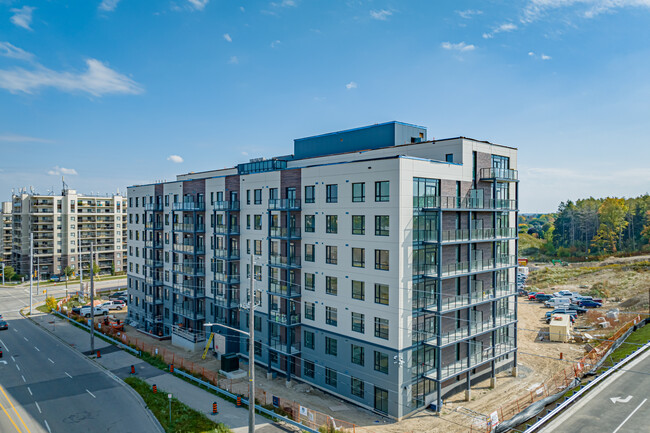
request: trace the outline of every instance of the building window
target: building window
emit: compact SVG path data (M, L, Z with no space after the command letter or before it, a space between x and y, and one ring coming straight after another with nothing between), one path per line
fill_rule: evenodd
M337 284L338 279L335 277L326 276L326 293L329 294L333 295L337 295L338 289L337 291L338 282Z
M387 340L389 339L389 320L381 318L375 317L375 337Z
M262 190L260 189L255 189L254 192L254 204L258 205L261 204L262 204Z
M389 236L389 216L385 215L375 215L375 236Z
M249 205L251 204L251 192L250 190L246 190L246 204Z
M278 195L278 188L270 188L269 191L269 199L272 200L276 200L279 198Z
M314 332L304 330L304 345L305 347L313 350L315 348L314 337Z
M260 316L255 316L254 319L254 330L257 331L261 331L262 329L262 317Z
M307 377L314 378L314 373L315 365L313 362L305 360L303 364L304 368L303 374Z
M258 341L254 342L254 352L256 356L261 356L262 354L262 346L261 342L256 342Z
M361 313L357 313L353 312L351 314L352 325L351 326L352 331L363 333L365 332L365 315Z
M326 218L326 232L329 233L337 233L338 231L338 216L336 215L327 215Z
M389 251L387 250L375 250L375 269L380 270L389 270Z
M338 185L336 184L329 184L331 185L326 185L326 202L329 203L337 203L338 201Z
M254 229L257 230L261 230L262 228L262 215L254 215Z
M352 284L352 298L355 299L361 300L365 300L365 282L361 281L354 281L353 279Z
M381 352L375 351L374 352L374 370L383 373L388 374L388 355Z
M251 215L246 215L246 229L249 229L250 231L251 225Z
M262 241L260 240L254 240L254 254L260 256L262 255Z
M331 264L337 264L337 247L335 246L326 246L326 263Z
M316 261L315 260L315 245L313 244L305 244L305 261L312 262Z
M453 153L449 154L446 154L445 158L446 162L451 163L453 163L454 162Z
M308 185L310 186L305 186L305 203L314 203L315 201L315 186L313 185Z
M365 202L365 183L353 183L352 186L352 202Z
M326 368L326 375L325 380L326 384L336 388L337 386L337 373L334 369Z
M358 397L363 398L364 396L364 382L360 379L353 377L351 377L351 394Z
M337 348L337 340L333 338L327 337L325 337L325 344L326 342L325 349L325 353L329 355L336 356L338 351Z
M365 267L365 249L363 248L352 248L352 266L355 267L361 267L361 268Z
M388 391L375 386L374 391L375 391L374 408L378 411L385 413L388 413Z
M315 320L315 304L310 302L305 302L305 317L306 319Z
M304 276L305 281L304 285L306 290L314 291L315 289L315 274L311 273L305 273Z
M352 234L355 235L364 235L365 233L365 216L363 215L353 215L352 218Z
M315 215L305 215L305 218L304 231L312 233L315 232Z
M364 347L353 344L351 344L351 361L352 363L357 365L364 366L365 362L365 352Z
M331 307L326 307L326 322L328 325L337 326L337 308Z
M375 202L389 202L389 181L379 181L375 183Z
M389 286L384 284L375 284L375 303L386 305L390 304L389 303Z
M262 279L262 266L260 265L255 265L254 268L254 279L257 281L261 281Z

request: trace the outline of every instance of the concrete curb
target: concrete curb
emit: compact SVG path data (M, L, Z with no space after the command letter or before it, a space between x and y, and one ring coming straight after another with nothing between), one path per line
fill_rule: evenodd
M149 417L158 428L159 432L165 433L164 429L152 412L147 406L142 396L138 393L130 386L102 365L71 347L69 343L65 341L57 335L53 333L36 321L30 316L24 316L23 311L26 307L20 310L20 314L36 326L37 326L58 340L67 348L75 354L96 366L110 378L112 379L128 390L128 392L132 394L145 410L145 411ZM62 320L52 316L56 320ZM42 313L46 315L50 313Z

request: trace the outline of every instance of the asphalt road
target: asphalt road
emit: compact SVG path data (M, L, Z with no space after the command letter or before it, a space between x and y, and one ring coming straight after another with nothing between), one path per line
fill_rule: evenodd
M601 384L597 385L595 390L591 391L576 404L562 414L541 431L545 433L554 432L578 432L621 433L646 432L650 431L650 365L650 350L640 356L640 357L623 367L622 371L615 373Z
M24 292L1 288L0 293L0 313L9 324L10 330L0 331L0 344L5 355L0 360L0 432L6 433L109 432L160 432L160 426L152 417L132 390L104 370L33 323L18 314L17 310L25 305Z

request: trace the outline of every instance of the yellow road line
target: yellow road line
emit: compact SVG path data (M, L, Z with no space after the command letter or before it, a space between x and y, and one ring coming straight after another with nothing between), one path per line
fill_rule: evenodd
M24 427L27 432L27 433L31 433L29 429L24 422L21 416L14 406L13 404L5 392L2 386L0 384L0 390L10 404L14 411L17 415Z
M18 427L7 411L3 404L0 401L0 406L7 416L8 418L16 429L18 433L21 433L20 429Z

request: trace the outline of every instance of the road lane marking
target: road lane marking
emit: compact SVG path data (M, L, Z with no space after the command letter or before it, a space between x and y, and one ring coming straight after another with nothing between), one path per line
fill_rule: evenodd
M53 365L55 363L52 359L48 358L48 359Z
M72 378L72 376L66 372L64 373L70 378Z
M14 421L9 414L4 405L0 401L0 406L11 422L15 428L18 433L21 433L18 427Z
M26 338L28 337L23 337L25 341L30 341Z
M96 396L91 392L87 389L85 390L94 398L96 398Z
M618 397L610 398L610 399L614 404L618 402L621 403L628 403L633 397L634 396L628 395L628 397L624 399L620 397Z
M41 351L37 348L39 347L34 346L35 350L39 352Z
M47 420L44 420L45 425L49 433L51 433L51 430L47 422Z
M33 394L30 388L31 387L27 387L28 391L29 392L32 397L33 395Z
M15 364L18 371L20 371L20 368L18 364Z
M42 413L41 409L38 403L38 402L35 401L35 404L40 414L41 413Z
M15 362L16 362L14 357L12 355L11 357L12 361Z
M2 386L0 384L0 390L4 396L10 404L12 408L20 420L23 426L24 426L27 433L31 433L29 429L28 429L21 416L14 406L12 402L7 395L4 390Z
M23 381L26 383L26 378L25 380L24 375L21 375Z
M3 341L3 340L0 339L0 344L4 347L6 351L9 351L8 347L6 345Z
M646 398L637 406L613 432L613 433L617 433L621 428L634 414L647 400L647 398Z

